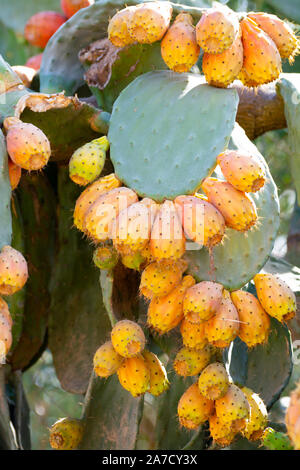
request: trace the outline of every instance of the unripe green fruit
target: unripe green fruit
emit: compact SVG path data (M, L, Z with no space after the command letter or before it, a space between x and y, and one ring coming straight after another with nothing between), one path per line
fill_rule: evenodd
M94 251L93 256L93 261L96 266L100 269L105 270L112 270L116 265L118 261L119 256L118 253L114 247L110 246L100 246Z
M94 181L101 173L105 162L106 152L110 146L106 137L101 137L90 142L84 145L75 151L72 156L69 163L69 174L71 179L77 184L84 186Z

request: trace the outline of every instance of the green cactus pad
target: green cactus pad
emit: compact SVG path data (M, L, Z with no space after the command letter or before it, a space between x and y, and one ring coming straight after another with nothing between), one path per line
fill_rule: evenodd
M111 146L111 157L117 176L129 187L133 189L142 197L149 197L157 201L172 199L181 194L193 194L207 175L211 173L216 163L216 157L227 146L234 124L238 102L238 97L235 90L223 90L211 87L203 83L203 77L196 74L177 74L171 71L158 71L145 74L139 77L123 90L114 104L108 136Z
M9 179L7 158L6 145L4 135L0 129L0 202L0 218L1 222L0 227L0 249L5 245L11 245L12 231L11 204L10 205L11 195L11 188Z

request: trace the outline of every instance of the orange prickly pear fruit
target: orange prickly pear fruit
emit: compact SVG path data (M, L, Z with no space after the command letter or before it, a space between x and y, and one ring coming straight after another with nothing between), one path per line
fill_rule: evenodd
M84 186L94 181L101 174L106 158L106 152L109 147L108 137L104 136L93 140L85 144L79 148L73 153L69 162L69 175L72 181L79 185Z
M294 61L294 57L298 51L299 41L296 35L293 30L288 23L280 19L275 15L261 12L255 13L250 11L247 16L254 21L258 26L261 29L273 40L276 45L281 57L284 59L288 59L291 63Z
M141 278L140 291L146 298L151 299L154 297L161 297L168 294L177 286L178 286L182 279L182 274L187 267L187 263L183 260L177 260L173 261L165 260L155 261L147 265L143 271Z
M78 11L83 8L85 8L94 4L95 0L61 0L61 8L64 13L68 19L69 18L72 17Z
M27 263L25 259L21 253L10 246L3 246L0 255L0 295L11 295L23 288L28 278L28 270Z
M207 339L205 335L205 327L204 323L199 324L193 323L184 318L181 323L180 330L184 346L191 349L200 350L204 348L207 344Z
M7 303L0 297L0 322L3 321L4 321L8 324L10 328L12 328L13 322L12 317L11 317Z
M125 319L127 320L122 320L116 323L111 332L111 338L112 344L117 353L124 357L131 357L135 356L143 351L145 346L146 341L144 333L141 327L136 323L132 321Z
M59 28L62 24L66 22L66 17L59 13L54 11L43 11L37 13L30 17L25 26L24 33L25 38L31 45L39 47L44 48L52 36Z
M231 300L229 292L224 290L223 293L223 298L218 309L217 313L209 320L205 322L205 331L208 342L212 344L217 347L223 348L228 346L234 340L238 333L240 325L238 313L234 305Z
M288 435L295 449L296 450L300 450L300 384L299 382L296 388L291 394L290 397L290 402L286 413L285 420Z
M201 245L210 248L218 244L222 241L225 231L225 221L221 213L211 204L202 198L194 196L178 196L174 202L185 233L188 238Z
M210 360L211 356L211 350L209 346L205 346L204 348L199 350L191 349L184 347L179 350L174 360L173 367L177 374L184 377L197 375L206 367Z
M179 325L183 318L183 300L186 290L196 282L192 276L189 275L184 277L181 283L165 296L161 297L154 297L151 301L149 305L147 319L148 326L156 331L160 334L164 334Z
M25 66L32 68L35 70L39 70L41 65L43 54L41 53L36 55L35 55L31 57L26 61Z
M266 178L264 168L258 162L258 161L249 154L239 152L232 150L228 150L218 156L217 161L221 169L224 176L228 182L238 190L244 192L256 192L264 186Z
M236 431L232 430L231 423L225 423L220 420L216 414L209 417L209 428L211 436L218 445L222 447L226 447L230 445L233 441L236 435Z
M140 353L138 356L125 359L122 364L117 371L118 377L121 385L135 397L137 397L143 394L149 390L150 386L150 373L149 369L145 360Z
M83 424L80 420L71 418L62 418L57 421L50 429L50 435L49 439L51 447L56 450L72 450L77 448L82 438L83 434Z
M11 326L4 316L0 314L0 364L2 363L11 347L12 343L12 339Z
M158 41L162 38L169 27L173 9L169 2L148 2L136 6L129 20L128 29L131 38L139 43L148 44Z
M150 387L148 391L151 395L158 396L160 395L169 388L170 384L167 377L166 371L162 363L154 353L145 350L142 355L147 365L148 369L150 373Z
M187 320L193 323L201 323L208 320L216 314L220 306L223 297L222 295L224 288L221 284L209 281L203 281L196 284L188 289L184 298L183 307L184 315Z
M250 413L249 417L246 421L246 426L242 431L242 435L251 441L259 440L262 436L264 431L267 426L268 419L268 415L266 407L259 395L254 392L250 389L246 387L242 387L241 389L248 401L250 408Z
M233 430L237 432L245 428L246 422L249 416L250 410L249 404L247 398L240 388L234 384L230 384L227 391L225 395L215 401L215 406L216 414L220 421L226 424L231 424Z
M284 322L294 317L296 313L297 308L295 295L288 285L278 276L270 274L258 274L254 277L254 281L258 298L262 306L267 313L281 322Z
M123 47L133 43L134 39L130 36L128 28L130 23L130 19L132 15L136 8L135 6L131 6L123 9L119 11L113 16L109 22L108 29L108 37L112 44L117 47Z
M51 154L50 143L43 131L34 125L29 123L24 123L17 118L11 117L5 119L4 123L4 127L6 131L6 141L8 154L13 162L20 167L28 171L41 169L47 164Z
M199 391L197 383L193 383L184 393L181 397L179 401L177 410L180 424L185 427L189 429L196 429L207 420L213 414L214 408L214 402L204 397Z
M22 169L17 165L9 158L8 159L8 166L9 176L11 187L12 190L16 189L20 181L21 177Z
M205 179L202 185L202 189L206 194L210 203L214 205L222 214L228 227L243 232L248 230L257 222L257 213L255 204L249 196L243 192L239 191L233 187L230 183L218 180L219 179L210 177Z
M193 25L193 19L191 15L187 13L180 13L166 33L161 43L161 54L164 61L169 68L174 71L180 73L189 71L193 65L195 65L198 59L200 52L200 48L196 41L195 27Z
M166 200L160 207L153 224L151 233L150 248L152 256L157 260L164 259L178 259L185 253L185 238L182 227L173 202L168 200Z
M231 299L236 308L237 309L240 321L240 326L238 336L246 343L248 347L254 347L255 345L265 343L268 338L270 327L270 318L264 310L255 296L248 292L240 290L231 293Z
M104 377L104 378L108 377L116 372L123 362L124 358L117 353L114 348L111 341L108 341L99 347L94 355L93 361L93 365L95 373L100 377Z
M242 69L240 73L239 77L243 84L249 87L254 87L274 81L278 78L282 70L281 58L278 50L273 40L265 33L261 30L253 20L249 18L246 18L241 21L243 48L244 48L244 60Z
M94 263L99 269L108 270L112 270L116 265L118 261L119 257L118 253L113 246L100 246L94 251L93 255L93 259Z
M231 47L239 33L239 21L237 16L231 9L219 7L221 8L211 8L202 14L202 16L196 26L196 36L198 45L207 53L212 54L220 54Z
M226 394L229 386L229 378L225 368L222 363L211 363L202 371L198 381L198 386L201 394L206 397L213 400L220 398Z

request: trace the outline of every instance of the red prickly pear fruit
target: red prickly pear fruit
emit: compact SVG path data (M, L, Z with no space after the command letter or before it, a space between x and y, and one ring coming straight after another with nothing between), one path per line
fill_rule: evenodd
M23 288L28 278L28 270L27 263L25 259L21 253L10 246L3 246L0 253L0 295L11 295Z
M50 434L49 439L51 447L56 450L72 450L77 448L82 438L83 434L83 424L80 420L72 418L60 418L50 429Z
M258 298L262 306L267 313L281 322L284 322L291 319L295 316L297 308L296 299L294 292L291 289L280 277L270 274L258 274L254 277L254 281Z
M150 373L150 387L148 392L154 396L158 396L160 395L169 388L170 384L168 380L165 368L161 362L155 354L149 351L145 350L142 354L147 366Z
M193 323L197 323L198 324L208 320L216 314L223 299L222 295L224 288L221 284L209 281L203 281L196 284L188 289L184 298L183 307L184 315L187 320Z
M242 69L240 73L239 78L245 86L254 87L274 81L278 78L282 70L281 58L278 50L273 40L265 33L260 29L254 21L247 17L241 21L243 47L244 49L244 60Z
M100 196L108 192L113 189L117 188L121 186L121 182L119 181L114 173L101 178L90 185L83 191L77 200L76 203L73 217L75 226L80 230L84 232L84 219L88 211L92 205L98 198Z
M218 8L211 8L202 14L202 16L196 26L196 36L198 45L207 53L212 54L220 54L231 47L239 33L239 21L237 15L231 10L227 8L222 7Z
M12 317L11 317L7 303L0 297L0 323L2 320L6 322L10 328L12 328L13 322Z
M204 397L199 391L197 383L193 383L184 393L181 397L178 403L178 407L177 411L180 424L188 429L196 429L202 424L207 421L214 411L214 402Z
M264 186L266 178L264 169L260 163L253 157L250 154L242 153L232 150L228 150L218 156L217 161L226 180L236 189L243 192L256 192Z
M108 341L99 347L94 355L93 362L94 370L97 376L101 377L106 378L115 373L121 365L124 359L124 358L117 353L114 348L111 341Z
M182 224L185 233L187 237L197 243L202 247L203 245L210 248L222 242L225 231L225 221L221 213L211 204L202 198L194 196L178 196L174 201L177 212Z
M250 229L257 222L257 213L255 204L249 196L243 192L239 191L233 187L230 183L218 180L218 179L209 177L205 179L202 185L202 189L206 194L210 203L214 205L220 211L224 218L227 226L235 230L244 232Z
M93 5L95 2L95 0L61 0L61 8L66 17L69 18L71 17L81 9Z
M208 342L212 344L217 347L223 348L228 347L231 342L235 339L238 334L240 325L238 313L234 305L231 300L229 292L224 290L223 293L223 298L217 311L216 315L209 320L205 322L205 331Z
M233 430L237 432L245 428L247 418L249 418L250 410L249 404L247 398L240 388L234 384L230 384L227 391L225 395L215 401L215 406L216 414L220 421L226 424L231 424Z
M189 275L184 277L180 284L176 287L168 294L162 297L154 297L149 304L147 319L148 326L160 334L164 334L179 325L183 318L183 299L187 289L195 283L194 278Z
M59 29L61 25L65 23L66 17L61 14L54 11L44 11L37 13L30 17L25 26L24 33L25 38L31 45L36 46L41 48L45 48L49 40L55 32Z
M226 447L230 445L233 441L236 435L236 431L232 430L231 423L224 423L220 420L216 414L209 417L209 426L210 434L214 441L221 447Z
M189 376L193 376L198 374L207 366L210 361L211 357L211 350L209 346L205 346L204 348L199 350L191 349L184 347L179 350L174 360L173 365L174 369L178 375L185 377Z
M11 187L12 190L16 189L20 181L22 173L22 168L17 165L9 158L8 159L8 166L9 176Z
M50 142L42 130L30 123L24 123L20 120L16 118L6 118L4 122L4 127L6 130L6 141L8 154L13 162L20 167L29 171L42 169L47 164L51 154Z
M262 344L267 341L270 329L270 318L264 310L255 296L248 292L239 290L231 293L231 299L236 308L237 309L240 321L240 326L238 334L242 341L246 343L249 348L256 346L258 344Z
M296 450L300 450L300 384L299 382L296 388L291 394L290 397L290 402L286 413L285 420L288 435L295 449Z
M141 327L136 323L132 321L128 320L121 320L115 324L111 332L111 339L113 346L117 353L126 358L133 357L137 355L143 351L146 343L146 339L143 331Z
M104 270L112 270L116 265L118 261L119 257L119 255L117 251L114 247L110 246L100 246L94 251L93 256L93 261L94 263L99 269Z
M109 22L108 29L108 37L110 41L114 46L119 47L123 47L127 45L131 44L135 41L130 35L128 29L130 23L130 19L132 15L136 8L136 6L131 6L123 9L119 11L113 16Z
M110 147L106 136L97 139L95 139L79 148L73 153L69 162L69 175L72 181L79 185L84 186L92 182L100 176L105 163L106 155L106 150Z
M207 344L207 339L205 335L205 327L204 323L198 324L190 322L184 318L181 323L180 330L184 346L191 349L199 350L204 348Z
M173 9L169 2L148 2L136 6L129 20L128 29L130 35L133 40L143 44L149 44L161 40L169 27Z
M183 260L176 260L174 261L164 260L153 262L147 265L142 274L140 286L140 291L146 298L151 299L154 297L161 297L168 294L177 286L178 286L182 279L182 273L187 269L187 263Z
M43 55L42 53L35 55L29 58L26 62L25 66L29 67L37 71L40 69Z
M249 417L246 421L246 426L242 431L242 435L250 441L255 441L260 440L262 436L264 431L267 426L268 419L268 415L266 407L262 399L251 389L246 387L242 387L241 389L248 401L250 408L250 413Z
M189 71L193 65L195 65L198 59L200 52L200 48L196 41L195 27L193 25L193 19L191 15L187 13L180 13L166 33L161 43L161 54L164 61L169 68L174 71L180 73Z
M229 378L225 368L223 364L219 363L210 364L202 371L198 381L198 386L201 394L206 397L210 399L215 400L220 398L226 394L229 386Z
M150 247L152 256L157 260L166 259L178 259L185 253L185 238L180 220L177 214L175 206L172 201L166 200L160 207L153 224L151 234Z
M125 359L122 364L117 371L118 377L121 385L125 389L131 393L133 397L137 397L143 394L149 390L150 386L150 372L146 362L141 354L137 356Z

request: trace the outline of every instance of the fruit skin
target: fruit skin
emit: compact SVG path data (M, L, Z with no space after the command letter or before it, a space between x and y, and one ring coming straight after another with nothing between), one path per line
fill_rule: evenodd
M261 441L263 446L267 448L269 450L294 450L294 449L287 435L282 432L275 431L272 427L267 427L263 433Z
M183 345L188 348L197 350L202 349L207 345L207 339L205 335L205 327L204 323L199 324L193 323L184 318L181 323L180 328L181 335L182 337Z
M16 189L20 181L22 173L22 171L21 167L17 166L9 157L8 159L8 166L9 176L11 187L12 190Z
M290 402L286 413L285 420L288 435L296 450L300 450L300 384L299 382L296 388L291 394L290 397Z
M143 394L149 390L150 386L150 372L148 368L145 360L141 354L135 357L125 359L120 367L117 371L118 377L121 385L135 397L137 397Z
M265 429L267 425L268 419L268 415L267 410L264 403L258 394L257 394L247 387L242 387L241 390L245 395L248 401L250 408L250 415L246 422L246 426L242 431L242 435L251 441L259 440L262 436Z
M0 254L0 295L11 295L23 288L28 278L28 270L27 263L25 259L21 253L10 246L7 245L2 247Z
M229 292L224 290L223 293L223 298L216 314L216 315L206 322L205 323L205 330L206 336L209 342L210 343L217 347L223 348L228 346L235 338L238 334L240 325L238 313L234 305L231 300Z
M130 35L128 29L131 17L136 8L135 6L130 6L119 11L113 16L109 22L108 29L108 36L111 43L117 47L123 47L127 45L131 44L135 41Z
M154 353L145 350L142 354L147 366L150 373L150 387L148 392L154 396L158 396L160 395L169 388L170 384L167 376L166 371L162 363Z
M250 229L257 222L257 213L255 204L248 195L234 188L230 183L218 180L219 179L210 177L205 179L202 185L202 189L206 194L210 203L212 204L220 211L224 218L227 226L235 230L244 232Z
M218 445L222 447L229 446L233 441L237 432L231 429L231 423L224 423L218 418L216 414L209 417L209 428L211 436Z
M41 65L43 54L41 53L36 55L35 55L29 58L25 64L25 66L32 68L35 70L39 70Z
M139 271L140 270L142 265L146 263L146 259L141 252L132 252L134 253L123 255L121 256L121 260L123 265L128 268L131 269Z
M13 322L12 318L9 311L8 305L0 296L0 321L4 321L8 324L10 328L12 328Z
M245 154L232 150L228 150L218 156L217 161L226 180L234 187L238 190L244 192L256 192L264 186L266 178L265 172L262 166L249 154Z
M137 5L129 19L128 30L131 38L139 43L148 44L158 41L162 38L169 27L172 14L172 6L167 2L149 2L143 4Z
M126 358L133 357L137 355L143 351L146 343L146 339L143 331L141 327L136 323L132 321L128 320L121 320L115 324L111 332L111 339L113 346L117 353Z
M95 0L61 0L61 9L68 19L69 18L79 11L80 9L85 8L95 3Z
M209 346L205 346L204 348L199 350L191 349L184 347L179 350L174 360L173 365L174 369L178 375L185 377L189 376L193 376L198 374L206 367L210 360L211 356L211 350Z
M4 126L6 130L6 141L8 154L13 162L20 167L28 171L41 169L47 164L51 154L50 142L42 130L32 124L23 122L16 118L6 118L4 122Z
M254 87L271 82L277 79L282 71L281 58L278 50L272 39L260 29L254 21L247 17L240 22L242 30L242 37L244 52L244 60L242 69L240 73L239 78L245 86Z
M214 408L214 402L204 397L199 391L197 383L193 383L184 393L181 397L179 401L177 410L180 424L185 427L189 429L196 429L202 424L213 414Z
M270 329L270 318L264 310L255 296L248 292L239 290L231 293L231 298L233 303L237 309L240 321L240 326L238 334L242 341L246 343L249 348L253 347L259 344L263 344L267 341Z
M100 377L106 378L115 373L121 365L124 359L124 358L117 353L114 348L111 341L108 341L99 347L94 355L93 361L93 365L95 373Z
M154 297L161 297L168 294L177 286L178 286L182 279L182 273L187 269L187 263L183 260L170 261L168 260L163 260L159 261L154 261L146 266L142 273L140 285L140 291L146 298L151 299Z
M112 270L116 265L118 261L119 257L118 253L113 246L100 246L94 251L93 256L93 261L94 263L99 269L104 270Z
M233 430L238 431L242 430L246 424L246 420L249 416L250 409L249 404L245 395L237 385L230 384L227 391L225 395L215 401L215 406L216 414L220 421L226 424L231 424Z
M72 450L77 448L82 438L83 434L83 424L80 420L71 418L60 418L50 429L50 434L49 439L51 447L56 450Z
M30 17L25 26L24 33L25 38L30 44L44 49L46 45L53 34L59 29L61 25L65 23L66 17L61 14L54 11L44 11L35 14L31 17Z
M187 237L197 243L202 247L203 245L210 248L222 242L225 231L225 221L221 213L211 204L202 198L194 196L178 196L174 201L177 212L182 224L185 233Z
M209 281L203 281L196 284L188 289L184 298L183 307L184 315L187 320L193 323L201 323L208 320L216 314L223 298L222 294L224 289L221 284Z
M0 366L3 361L6 355L10 349L12 344L12 336L11 327L9 323L4 316L0 314Z
M106 137L102 137L98 139L95 139L76 150L72 155L69 162L69 175L72 181L79 185L84 186L92 182L99 177L104 167L106 156L106 151L110 147Z
M195 283L194 277L188 275L183 278L181 283L165 296L161 297L154 297L151 301L148 308L147 320L148 326L160 334L164 334L177 326L183 318L183 300L186 290Z
M225 368L222 363L211 363L202 371L198 381L198 385L200 393L207 398L215 400L220 398L226 394L229 386L229 378Z
M161 43L161 54L164 61L169 68L174 71L180 73L189 71L193 65L195 65L198 59L200 52L200 48L197 43L196 38L195 28L193 25L193 19L191 15L187 13L180 13L166 33Z
M284 322L294 317L296 313L297 307L295 294L285 282L278 276L270 274L258 274L254 277L254 281L258 298L262 306L267 313L281 322Z

